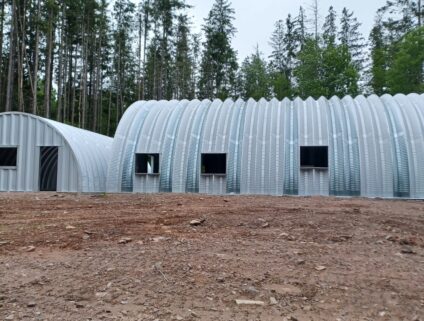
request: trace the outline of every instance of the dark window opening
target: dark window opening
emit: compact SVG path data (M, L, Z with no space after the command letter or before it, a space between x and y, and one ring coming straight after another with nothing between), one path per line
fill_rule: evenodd
M300 149L300 164L301 168L328 168L328 146L301 146Z
M158 174L159 172L159 154L136 154L136 158L135 171L136 174Z
M15 147L1 147L0 150L0 167L16 167L17 161L17 148Z
M202 154L201 157L201 173L204 174L226 174L226 154Z

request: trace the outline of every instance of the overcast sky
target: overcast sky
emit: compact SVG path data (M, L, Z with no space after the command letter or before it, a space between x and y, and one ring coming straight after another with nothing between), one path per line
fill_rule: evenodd
M237 33L233 42L233 46L238 52L239 59L241 60L252 53L258 43L260 51L267 57L270 53L269 40L274 27L275 22L280 19L285 19L289 13L296 17L301 5L305 8L308 16L311 16L310 6L312 2L311 0L231 0L232 5L235 10L235 26L237 29ZM353 11L355 15L362 24L361 30L367 40L374 22L375 14L378 8L384 5L387 0L319 0L320 18L323 21L328 9L332 5L339 15L344 6ZM187 0L187 3L193 6L191 12L194 30L200 31L205 18L213 5L214 0Z

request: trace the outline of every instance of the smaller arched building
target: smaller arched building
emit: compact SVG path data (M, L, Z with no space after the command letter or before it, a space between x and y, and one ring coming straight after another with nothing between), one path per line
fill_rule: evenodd
M115 135L108 171L107 192L182 192L288 195L319 195L424 198L424 95L409 95L357 97L308 99L244 101L240 100L212 101L139 101L129 107L120 122Z
M0 113L0 191L22 191L26 192L43 191L74 192L104 192L106 188L107 163L112 145L112 139L101 135L29 114L14 112Z

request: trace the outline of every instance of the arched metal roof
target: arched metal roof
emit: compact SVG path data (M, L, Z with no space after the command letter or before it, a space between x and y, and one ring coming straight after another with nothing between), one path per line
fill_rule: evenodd
M113 139L112 138L74 127L48 119L43 118L35 115L17 112L0 113L0 117L10 115L18 117L28 117L36 121L46 125L51 128L60 135L65 143L69 148L74 158L77 165L78 175L78 192L104 192L106 188L106 178L108 162ZM19 130L19 126L11 126L11 130Z
M159 180L151 182L151 191L194 192L209 191L207 183L200 180L200 153L227 153L227 172L223 187L217 192L251 194L296 195L327 194L332 195L424 198L424 99L424 95L410 94L406 95L363 96L325 99L265 100L209 101L139 101L129 107L121 120L116 133L109 164L107 190L111 192L140 191L134 184L134 153L157 153L161 155ZM329 171L302 171L300 167L299 146L329 146Z

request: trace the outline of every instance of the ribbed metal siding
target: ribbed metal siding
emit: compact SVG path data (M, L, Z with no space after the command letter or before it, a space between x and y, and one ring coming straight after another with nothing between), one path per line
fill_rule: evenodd
M57 122L51 120L45 119L45 121L55 128L63 137L74 155L77 163L80 169L80 175L78 191L83 192L106 192L106 184L107 168L112 145L112 138L81 129L70 126ZM66 172L62 172L59 168L59 175L67 175ZM68 157L65 152L63 161L66 162ZM60 152L59 154L59 163L61 159Z
M161 108L152 108L146 119L145 124L140 132L140 136L137 142L136 153L158 153L160 161L162 160L163 154L161 153L165 135L165 131L168 121L171 109L173 108L174 104L170 103L164 103ZM159 192L160 175L140 175L136 174L134 178L134 191L146 193L155 193Z
M129 107L127 109L120 121L116 130L111 150L109 162L108 161L107 181L106 188L107 192L122 192L122 175L124 168L124 158L127 154L123 152L126 147L127 143L128 132L134 120L135 115L141 110L146 103L141 101L133 104ZM142 127L141 124L138 124L139 127ZM125 162L129 162L128 158ZM139 139L137 136L137 140Z
M137 125L141 128L136 144L138 152L161 153L161 172L159 177L135 177L134 192L156 191L257 194L333 195L394 197L398 196L423 198L424 194L424 171L420 170L424 155L424 95L407 95L363 97L365 96L313 100L255 101L234 101L151 102L152 106L146 114L146 121ZM300 168L299 158L300 146L329 146L329 170L304 170ZM227 176L200 176L200 153L227 153ZM122 126L128 128L136 118L137 113L130 109L131 116L124 115ZM125 144L125 132L119 125L114 145ZM114 161L113 172L120 172L123 163ZM135 155L118 155L111 159L129 158ZM147 103L136 103L134 109L139 109Z
M0 117L0 146L18 146L18 165L16 169L0 169L0 191L38 191L40 146L59 146L58 169L58 181L57 190L61 192L104 192L106 187L106 174L108 158L112 139L107 137L28 114L20 113L2 113Z
M318 101L311 99L309 99L299 106L299 146L329 146L329 135L327 115L327 105L325 100L321 99ZM299 179L299 195L329 195L329 177L328 170L318 169L301 169Z
M224 103L219 100L214 101L210 106L203 126L203 130L201 136L201 140L200 153L227 153L227 176L213 175L200 175L200 183L199 190L201 193L222 194L226 193L228 175L236 179L234 171L235 166L233 162L237 161L234 155L234 150L230 154L229 148L232 125L235 121L236 116L239 112L238 105L234 103L231 99L227 99ZM200 172L200 162L198 162L196 170Z

